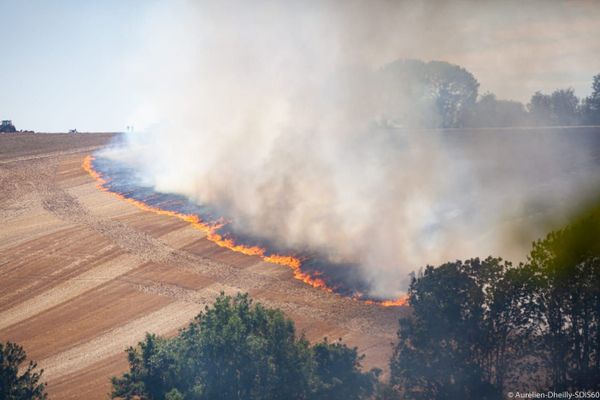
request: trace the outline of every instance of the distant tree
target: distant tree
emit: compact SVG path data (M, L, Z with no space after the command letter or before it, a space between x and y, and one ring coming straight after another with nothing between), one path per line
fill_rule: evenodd
M355 351L338 342L332 343L325 341L312 347L303 337L298 338L292 321L286 318L280 310L263 308L260 304L253 304L246 294L233 297L222 295L175 338L167 339L148 334L145 341L127 351L131 369L120 378L113 378L113 398L181 399L366 399L373 393L377 380L378 371L374 370L364 373L360 369L361 358Z
M414 315L400 320L399 340L391 362L391 384L403 399L500 399L510 365L521 356L515 350L517 341L525 334L530 305L526 297L526 280L508 263L496 258L489 258L482 261L478 259L448 263L436 268L430 266L419 276L413 278L409 291L409 299Z
M480 97L469 115L466 126L477 127L502 127L521 126L526 124L527 120L527 113L523 104L515 101L502 100L498 100L494 94L490 93L486 93Z
M477 98L479 84L472 74L462 67L444 62L438 61L425 62L418 60L398 60L387 65L379 71L382 81L382 95L390 100L389 113L394 113L393 104L402 104L398 112L409 109L408 113L396 115L390 119L397 120L402 125L413 125L429 127L459 127L464 125L468 114L474 105Z
M460 66L440 61L423 62L419 60L401 59L387 65L377 72L375 81L379 82L379 95L383 100L380 120L392 126L438 128L483 127L503 127L532 125L545 126L589 124L600 124L600 73L594 77L592 94L581 101L572 88L554 90L550 95L539 92L534 93L526 107L518 101L498 100L494 94L486 93L478 99L479 84L474 76L468 71Z
M475 103L477 98L479 84L472 74L465 69L461 67L444 62L436 61L432 61L427 64L427 82L429 87L430 95L434 100L438 114L441 118L441 127L445 128L458 127L464 126L467 117Z
M572 88L555 90L551 95L547 95L537 92L533 95L529 104L528 108L532 122L537 125L574 125L580 123L579 99L576 97Z
M560 89L554 91L551 96L552 110L555 122L560 125L576 125L579 121L579 99L576 97L572 88Z
M529 104L527 106L532 122L537 125L554 125L556 122L553 114L552 103L552 97L549 95L545 95L538 91L532 97Z
M25 367L21 366L26 359L26 354L23 347L11 342L0 343L0 399L7 400L20 400L43 399L47 398L45 387L45 383L40 383L43 370L36 371L37 367L36 363L32 361Z
M397 125L404 127L410 126L419 127L437 127L439 123L439 118L436 114L432 100L427 94L426 85L427 80L426 63L419 60L399 59L383 67L378 73L381 96L384 100L383 112L386 119Z
M591 95L584 99L581 106L582 113L585 123L590 124L600 124L600 74L593 77L592 91Z

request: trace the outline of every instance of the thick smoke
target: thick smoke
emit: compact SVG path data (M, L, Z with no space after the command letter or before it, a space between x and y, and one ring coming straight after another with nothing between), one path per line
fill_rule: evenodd
M523 247L515 246L515 234L527 242L543 232L549 214L559 220L564 217L592 174L587 165L586 153L577 145L551 135L526 135L515 141L495 134L425 130L410 127L428 112L417 99L397 94L404 83L387 79L380 69L395 59L416 56L415 50L431 44L430 30L437 25L448 30L448 20L460 11L390 2L242 2L186 3L153 12L148 21L148 48L137 57L133 68L143 105L132 119L139 133L128 135L126 148L111 155L134 162L146 180L160 191L181 193L198 202L216 205L232 218L235 230L269 238L283 246L324 254L330 261L360 263L361 278L371 283L373 296L393 297L405 290L409 272L425 265L458 258L494 254L523 256ZM402 118L403 126L385 124ZM427 13L429 26L419 25ZM535 227L525 233L523 226Z

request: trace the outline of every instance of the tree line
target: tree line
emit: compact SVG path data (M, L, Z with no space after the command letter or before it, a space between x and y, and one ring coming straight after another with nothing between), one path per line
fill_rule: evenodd
M600 74L593 77L592 92L589 96L581 99L576 96L572 88L557 89L550 94L545 94L539 91L533 94L527 105L517 101L499 99L492 93L479 94L479 83L472 73L457 65L439 61L424 62L419 60L398 60L377 71L375 80L380 82L380 90L387 102L384 122L393 126L406 127L449 128L496 127L549 126L600 125Z

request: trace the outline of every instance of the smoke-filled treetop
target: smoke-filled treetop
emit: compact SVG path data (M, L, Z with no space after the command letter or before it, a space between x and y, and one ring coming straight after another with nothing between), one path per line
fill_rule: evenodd
M498 99L494 94L487 92L482 95L478 93L479 83L473 74L460 66L440 61L425 62L418 60L398 60L383 67L377 74L382 82L380 86L381 94L390 102L385 109L390 118L384 122L396 127L454 128L475 127L569 126L600 123L600 74L595 76L591 95L583 99L579 99L572 88L556 89L549 96L539 91L535 92L526 107L518 101ZM413 101L415 108L398 115L398 104Z
M385 97L390 99L390 111L394 116L399 101L394 101L394 97L402 96L406 102L413 102L417 104L416 109L423 111L415 116L413 110L396 116L397 120L392 122L402 126L440 127L444 128L461 126L474 106L477 99L479 84L473 75L463 68L446 62L434 61L426 63L418 60L398 60L382 68L380 75L384 83L381 87Z

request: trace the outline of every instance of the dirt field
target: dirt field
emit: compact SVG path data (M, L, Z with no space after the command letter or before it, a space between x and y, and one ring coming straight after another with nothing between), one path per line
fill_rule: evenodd
M405 309L371 306L312 288L292 278L291 270L223 249L203 238L202 233L179 220L142 211L96 188L94 182L81 168L83 157L110 140L110 134L51 135L34 134L0 134L0 341L11 340L23 345L29 355L44 369L51 399L99 399L108 397L111 376L119 374L127 368L125 348L136 343L147 332L171 335L187 323L222 291L229 293L246 291L265 305L282 308L312 340L340 337L366 354L365 366L386 369L399 318Z

